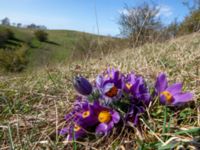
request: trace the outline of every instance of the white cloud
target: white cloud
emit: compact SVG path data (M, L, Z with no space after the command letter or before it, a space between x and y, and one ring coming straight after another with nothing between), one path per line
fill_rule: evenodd
M157 17L167 17L168 18L172 16L173 14L172 8L167 5L160 5L156 7L159 11L157 15Z
M129 15L129 11L128 13L127 9L122 9L117 12L120 14Z
M170 6L166 5L160 5L155 8L159 10L159 11L157 15L155 16L158 17L167 17L168 18L172 16L173 14L172 8ZM133 10L128 11L127 9L122 9L118 11L118 13L126 15L129 15L133 13L133 14L137 12Z

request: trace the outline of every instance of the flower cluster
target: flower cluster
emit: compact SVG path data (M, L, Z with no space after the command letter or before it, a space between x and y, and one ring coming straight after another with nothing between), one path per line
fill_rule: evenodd
M145 114L148 107L151 102L157 98L159 98L161 104L169 106L175 106L184 104L184 103L192 100L193 96L190 92L182 92L182 83L176 83L168 86L168 82L165 74L163 73L159 74L156 80L154 87L149 87L144 78L143 77L132 72L128 74L124 74L117 70L112 68L108 68L107 70L97 76L94 84L92 85L88 80L81 76L75 77L74 82L74 86L79 95L76 100L73 109L70 113L65 116L66 126L60 130L60 134L65 136L66 134L68 140L74 140L85 137L87 135L93 134L94 135L106 135L112 131L113 127L122 122L128 125L132 125L136 127L140 124L140 117Z

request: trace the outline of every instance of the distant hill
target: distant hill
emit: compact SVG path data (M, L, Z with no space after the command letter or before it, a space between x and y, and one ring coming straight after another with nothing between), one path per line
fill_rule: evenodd
M77 56L78 58L79 52L81 53L87 51L87 47L89 47L91 43L88 42L93 39L105 39L108 37L94 35L92 34L82 32L66 30L46 30L44 31L48 33L48 41L46 42L39 42L34 35L34 32L37 30L31 29L19 28L13 27L9 27L0 25L0 30L4 30L8 28L10 30L14 32L15 38L7 42L4 49L16 49L20 48L21 45L26 45L27 53L26 53L28 61L28 68L39 67L44 65L48 65L56 63L61 62L63 63L69 61L67 60L72 59L72 56ZM95 47L94 44L93 47Z

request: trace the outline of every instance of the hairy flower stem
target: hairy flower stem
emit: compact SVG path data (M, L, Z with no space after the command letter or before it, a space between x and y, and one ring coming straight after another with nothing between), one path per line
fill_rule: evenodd
M164 133L162 134L166 133L166 125L168 113L167 110L167 106L165 106L164 111L164 116L163 129L162 133Z

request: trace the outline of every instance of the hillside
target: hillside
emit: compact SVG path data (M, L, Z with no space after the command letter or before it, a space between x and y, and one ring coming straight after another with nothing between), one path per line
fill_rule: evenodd
M0 76L0 102L1 100L0 111L1 115L0 120L0 144L2 149L8 149L11 145L18 149L43 149L64 149L70 149L71 144L64 145L59 139L56 131L63 126L64 120L64 115L70 111L74 100L75 92L72 86L71 80L75 75L80 74L88 78L93 81L96 75L109 66L117 67L124 72L129 72L133 70L137 73L143 75L149 80L154 80L159 72L163 71L167 73L171 82L180 81L184 81L184 90L192 91L195 95L195 102L179 111L172 119L170 124L171 128L168 134L172 135L171 138L176 138L180 141L174 141L178 145L183 145L188 141L187 145L194 147L196 141L199 140L199 131L180 134L176 134L176 132L200 126L200 71L200 34L192 34L168 41L168 42L160 44L147 44L139 48L127 49L116 52L112 52L107 55L99 54L99 58L86 58L81 60L77 60L72 63L64 65L50 66L32 73L33 74L25 73L17 75ZM111 136L111 138L102 138L89 142L85 141L76 143L83 149L87 148L96 149L113 149L118 146L125 149L154 149L158 149L157 145L162 144L159 138L164 140L166 135L162 135L163 115L163 106L156 105L156 113L154 109L150 109L150 114L154 116L149 123L143 126L142 142L135 129L124 129L120 136ZM51 54L55 54L55 51L62 51L56 57L62 58L65 52L69 52L70 46L63 39L57 37L69 37L67 42L71 43L76 42L74 36L80 34L72 31L48 31L50 39L63 46L46 43L42 43L41 47L51 49ZM31 54L33 58L38 56L37 52ZM31 37L31 30L29 34L26 31L22 31ZM153 132L149 128L155 129ZM35 48L35 51L40 50ZM42 53L49 53L47 51ZM171 141L164 141L166 143Z
M95 40L100 39L100 40L107 39L107 37L94 35L92 34L82 32L66 30L45 30L48 34L48 41L44 42L39 42L33 33L37 30L20 28L11 27L7 27L0 25L0 31L3 30L8 29L14 33L14 39L8 41L6 45L5 44L4 49L11 50L18 50L22 46L26 47L24 49L26 57L28 63L28 67L26 67L30 70L34 68L60 63L65 63L74 58L74 56L78 57L87 50L89 43L91 40Z

